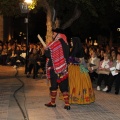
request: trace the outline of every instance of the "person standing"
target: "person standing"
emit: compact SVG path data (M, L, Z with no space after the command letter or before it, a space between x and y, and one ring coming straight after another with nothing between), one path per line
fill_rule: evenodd
M95 96L92 86L91 80L88 72L89 72L87 68L87 64L85 63L84 56L84 50L82 46L82 44L79 38L77 37L73 37L71 41L71 46L72 46L69 59L68 74L69 82L69 86L70 92L69 90L70 98L70 103L73 104L89 104L95 101Z
M58 85L63 96L65 103L64 109L70 110L69 98L68 91L68 65L69 51L69 47L66 36L65 35L63 30L59 28L57 28L52 30L53 32L53 40L45 49L45 54L47 58L46 66L46 70L47 78L50 79L51 86L50 89L51 101L49 103L45 104L45 106L50 107L56 107L55 100L56 100Z

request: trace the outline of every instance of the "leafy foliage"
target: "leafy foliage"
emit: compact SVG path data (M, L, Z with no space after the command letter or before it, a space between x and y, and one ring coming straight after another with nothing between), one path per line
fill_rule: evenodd
M32 0L32 4L28 5L29 10L30 9L34 9L37 4L37 1L39 0Z
M19 1L20 0L0 0L0 13L6 16L10 16L19 15L20 14Z
M82 33L86 31L95 32L99 29L99 31L97 32L103 31L104 33L104 29L106 31L110 31L120 25L118 23L119 19L118 18L116 18L120 16L120 0L33 0L33 4L30 6L29 7L33 9L35 5L35 9L31 11L35 12L39 11L37 10L44 6L44 2L46 1L51 7L52 8L54 7L56 11L56 17L61 21L61 25L62 25L71 18L74 13L74 10L77 4L79 10L81 11L81 15L80 18L75 21L71 27L72 31L79 33ZM21 14L19 6L19 3L24 0L0 0L0 14L2 14L5 16L14 16L19 15Z
M80 18L76 21L74 23L71 27L72 32L80 34L86 34L87 31L87 34L95 36L93 35L95 34L102 34L106 36L107 34L109 37L110 32L116 30L116 28L120 26L119 21L118 21L120 17L120 14L116 8L119 8L119 4L118 4L119 2L120 3L120 0L117 1L119 1L118 3L114 0L91 0L92 7L93 6L94 6L93 8L94 12L91 11L91 13L86 7L82 6L83 4L79 5L81 6L81 9L82 13Z
M120 0L115 0L115 5L114 5L116 10L119 12L120 12Z

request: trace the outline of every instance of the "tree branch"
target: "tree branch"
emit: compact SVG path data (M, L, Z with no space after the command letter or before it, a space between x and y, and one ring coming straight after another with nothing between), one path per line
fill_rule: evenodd
M68 28L74 21L80 17L81 13L81 12L82 11L78 10L78 6L76 5L73 16L72 16L70 20L65 23L61 28L64 29Z

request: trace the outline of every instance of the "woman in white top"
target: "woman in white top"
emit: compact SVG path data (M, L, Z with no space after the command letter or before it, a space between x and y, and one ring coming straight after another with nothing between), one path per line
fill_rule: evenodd
M117 74L111 74L109 78L109 84L107 92L110 92L112 87L113 82L115 81L115 93L116 95L119 94L120 82L120 53L117 53L117 59L115 63L114 63L112 67L116 68L115 69L115 73ZM112 71L111 70L111 72L112 72Z
M99 65L98 74L97 88L97 90L101 90L101 87L100 89L102 81L104 80L105 84L105 89L104 87L103 91L107 91L108 89L108 81L111 65L112 67L112 63L109 58L111 56L107 53L104 53L104 60L101 61Z

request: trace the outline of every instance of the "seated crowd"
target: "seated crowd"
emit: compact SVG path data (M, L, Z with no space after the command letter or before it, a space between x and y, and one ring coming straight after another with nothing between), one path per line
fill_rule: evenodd
M115 83L115 94L117 94L119 93L120 83L120 47L113 47L111 48L107 45L106 47L98 46L91 46L83 45L85 53L85 57L84 58L87 64L87 66L92 83L94 82L98 83L97 84L96 88L98 91L102 89L102 91L106 92L110 92L114 83ZM7 43L9 44L1 44L0 42L0 65L10 65L15 67L19 65L25 65L26 57L26 46L24 43L23 45L15 43L13 44ZM27 77L30 77L30 75L33 71L33 78L36 78L38 73L38 71L41 67L43 71L44 69L45 71L45 65L46 59L44 55L44 49L42 45L43 44L31 44L33 43L29 44L29 56L27 64L27 73L26 71ZM102 86L102 81L104 81L104 89Z
M85 49L84 48L85 52L85 57L86 55L85 59L87 63L87 65L89 72L90 77L92 82L94 82L94 80L97 84L97 90L100 91L101 89L103 90L102 91L106 92L110 92L112 88L113 83L115 83L115 94L118 94L119 93L120 83L120 47L118 47L110 49L109 45L108 47L107 45L106 48L100 47L102 48L89 47L89 49L85 46L84 45ZM104 81L104 88L102 89L102 85L102 81Z
M20 45L22 44L12 43L13 44L9 43L8 44L4 43L6 44L0 44L0 65L9 65L14 67L15 69L18 66L22 66L27 65L27 67L26 73L28 78L33 70L33 78L37 77L38 70L41 69L39 68L45 69L45 65L46 59L44 55L44 50L42 44L33 44L29 44L29 58L27 58L27 64L26 61L26 49L27 49L25 44Z

